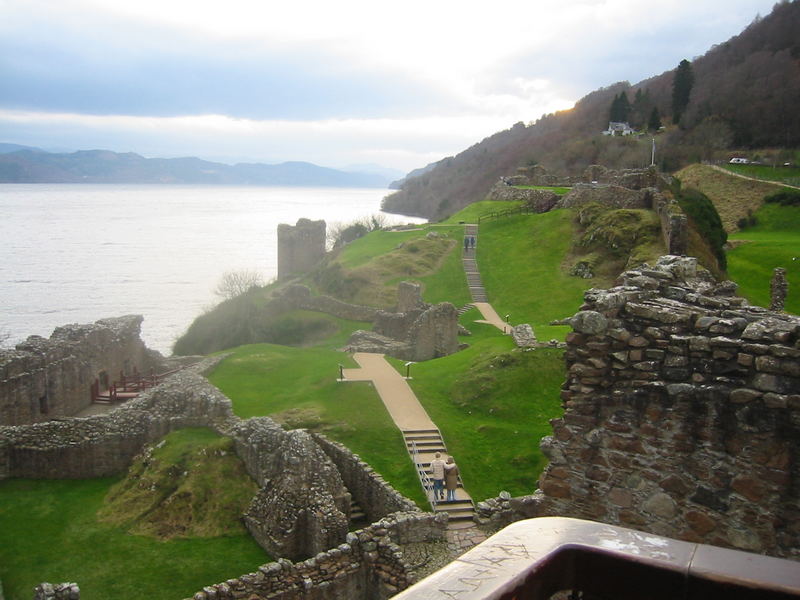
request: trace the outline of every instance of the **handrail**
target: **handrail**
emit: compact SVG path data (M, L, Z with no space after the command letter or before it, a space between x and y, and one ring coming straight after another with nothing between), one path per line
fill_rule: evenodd
M433 509L435 511L438 501L433 489L433 484L431 480L419 459L419 454L415 440L411 440L412 458L416 468L423 490Z
M558 517L542 517L513 523L444 567L396 596L393 600L450 600L454 598L461 600L546 600L559 591L582 592L583 597L610 598L617 600L702 600L710 599L741 600L777 600L800 599L800 566L798 562L666 538L652 534L590 521Z

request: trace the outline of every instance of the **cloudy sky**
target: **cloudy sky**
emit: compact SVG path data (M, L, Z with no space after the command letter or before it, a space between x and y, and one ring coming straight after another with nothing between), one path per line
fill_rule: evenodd
M337 0L0 0L0 141L67 150L98 148L136 152L149 157L195 156L224 162L305 160L332 167L375 163L405 171L456 153L499 130L569 106L591 90L623 80L635 82L663 72L740 32L757 14L768 15L775 0L467 0L383 1Z

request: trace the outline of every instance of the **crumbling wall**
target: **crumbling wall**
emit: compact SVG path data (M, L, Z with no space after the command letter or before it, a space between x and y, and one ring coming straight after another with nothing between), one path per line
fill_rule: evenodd
M142 317L137 314L117 318L100 320L93 324L64 326L55 329L49 340L35 335L17 345L15 350L0 351L0 425L18 425L46 421L54 418L74 415L91 404L91 386L95 379L105 374L109 382L118 379L120 374L132 375L135 369L146 374L159 363L160 356L148 350L140 338Z
M406 512L419 510L413 502L403 496L393 488L377 473L357 455L341 444L332 441L320 434L312 434L315 441L336 466L348 491L363 509L369 521L373 522L383 518L392 513L400 511Z
M326 225L325 220L312 221L301 217L294 226L279 223L277 231L278 279L285 279L295 274L309 271L325 257Z
M410 567L403 557L402 544L443 540L447 522L446 515L416 512L412 513L395 513L364 529L348 534L343 543L302 562L294 563L284 559L259 567L258 571L206 587L193 596L193 600L229 600L252 597L280 600L313 600L368 599L382 600L391 597L414 582Z
M532 208L534 212L539 213L549 212L557 203L559 198L557 194L550 190L530 189L514 187L502 180L492 187L486 199L498 201L522 201Z
M566 365L569 373L563 388L564 417L552 421L553 433L540 443L550 462L534 496L498 504L497 521L534 516L557 515L591 519L684 540L800 559L800 318L750 306L734 295L735 283L714 281L706 272L697 270L696 259L666 256L654 266L624 273L617 288L587 291L582 309L570 321L574 331L567 336ZM484 519L492 521L492 508L486 504L478 509Z
M609 207L617 209L629 209L650 208L650 190L634 190L615 185L597 187L585 185L575 187L558 201L556 208L574 208L592 202L597 202Z
M298 308L326 313L344 319L369 322L374 321L380 309L361 305L350 304L328 296L320 296L312 295L309 288L300 284L293 284L286 287L279 297L278 301L284 304L287 309L294 309Z
M252 535L270 554L300 560L341 543L348 532L350 495L345 488L337 468L307 431L301 430L286 431L269 418L262 417L241 422L232 431L238 453L250 474L261 488L245 514L245 523Z
M669 254L679 256L688 254L689 229L687 217L677 202L661 193L653 191L650 201L650 206L659 216L664 244Z
M206 426L221 430L233 417L230 401L193 370L185 370L171 376L161 384L105 415L44 422L25 426L8 426L0 428L0 478L13 477L41 479L54 478L84 478L101 477L122 473L146 444L155 442L171 431L183 427Z

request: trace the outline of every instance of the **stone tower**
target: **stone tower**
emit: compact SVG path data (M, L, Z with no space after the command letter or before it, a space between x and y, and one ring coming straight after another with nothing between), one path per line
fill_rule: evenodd
M285 279L297 273L306 272L315 266L325 255L326 229L325 220L313 221L301 217L295 226L284 224L278 224L278 280Z

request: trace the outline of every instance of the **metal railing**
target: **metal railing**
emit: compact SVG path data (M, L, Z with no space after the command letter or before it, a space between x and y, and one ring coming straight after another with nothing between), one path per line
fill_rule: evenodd
M413 439L411 442L412 458L418 474L423 490L431 505L435 512L438 500L438 499L433 492L433 482L419 459L419 452L416 443Z
M570 518L543 517L513 523L444 567L393 598L397 600L452 600L547 600L559 592L573 592L570 597L622 600L777 600L800 599L800 563L793 561L676 540L634 530Z

